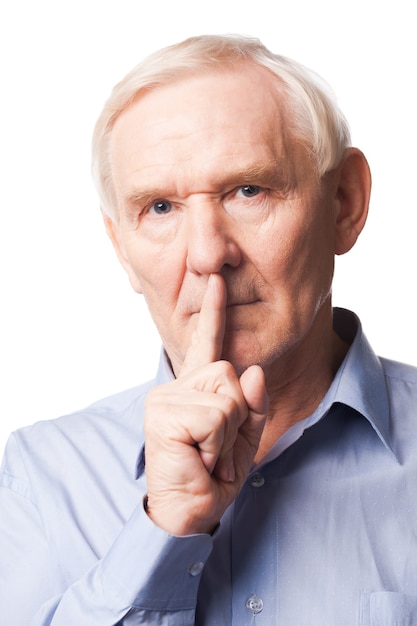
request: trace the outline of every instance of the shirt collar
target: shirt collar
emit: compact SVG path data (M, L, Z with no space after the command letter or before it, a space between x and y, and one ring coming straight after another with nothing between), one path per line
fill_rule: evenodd
M349 341L353 331L355 335L350 348L330 388L328 401L332 403L342 403L350 407L365 417L371 425L386 448L395 456L390 431L390 406L384 371L380 359L374 352L364 334L359 318L353 313L344 309L334 308L334 328L341 338Z

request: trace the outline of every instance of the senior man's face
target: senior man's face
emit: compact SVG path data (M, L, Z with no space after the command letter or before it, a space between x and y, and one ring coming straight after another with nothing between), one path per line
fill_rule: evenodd
M255 362L268 367L283 355L299 350L316 327L329 319L320 312L329 307L335 243L335 220L332 193L318 181L306 152L291 136L283 106L283 95L266 71L243 65L239 70L188 78L174 84L157 88L141 96L120 115L114 127L111 146L115 186L120 208L120 221L110 226L111 235L135 290L144 295L174 369L178 373L195 327L209 274L221 273L227 288L226 332L222 357L232 362L239 372Z

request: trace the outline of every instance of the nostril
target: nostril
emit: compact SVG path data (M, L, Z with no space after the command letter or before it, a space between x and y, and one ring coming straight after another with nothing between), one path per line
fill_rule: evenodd
M192 235L188 249L187 262L187 266L189 270L199 274L204 274L219 273L225 266L236 267L240 264L241 258L241 254L238 244L234 241L228 239L222 235L211 235L207 234L203 237L193 239Z

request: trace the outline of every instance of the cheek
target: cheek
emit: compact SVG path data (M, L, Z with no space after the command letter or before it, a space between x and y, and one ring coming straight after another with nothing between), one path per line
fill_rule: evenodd
M175 274L167 268L152 266L149 271L142 271L141 276L141 280L142 292L153 316L166 316L172 314L172 310L175 306L178 298L178 286Z
M298 277L298 282L301 304L301 306L305 306L307 310L317 311L330 295L334 269L334 256L330 238L330 234L326 228L318 230L312 230L310 237L306 240L302 250L299 252L300 258Z
M283 280L288 286L292 284L298 274L303 272L303 268L308 264L307 259L310 255L311 243L308 242L308 232L298 224L288 221L270 229L267 237L262 237L258 250L258 256L260 265L263 269L263 275L269 279L268 282L274 282L274 280Z
M125 237L125 247L128 264L128 271L130 280L136 292L144 293L146 299L151 298L152 291L158 290L163 295L173 282L173 278L175 271L175 265L174 260L168 250L162 246L155 245L137 232L134 232Z
M180 258L176 258L165 251L158 251L150 250L148 245L141 249L140 255L136 255L131 261L136 282L140 285L140 290L146 301L151 315L159 331L161 326L167 326L172 323L178 311L181 291L184 277L183 264Z
M304 291L319 288L319 284L327 283L333 271L333 250L329 225L317 215L317 210L312 207L310 211L318 217L315 223L311 220L293 220L281 225L274 229L275 236L269 236L267 246L263 245L264 254L260 259L263 274L268 283L277 285L279 282L282 290L294 293L300 290Z

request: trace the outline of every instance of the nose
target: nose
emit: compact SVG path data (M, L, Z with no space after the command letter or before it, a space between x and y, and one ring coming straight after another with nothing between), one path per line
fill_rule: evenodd
M241 251L236 236L237 223L232 223L231 219L220 206L203 204L189 209L188 232L187 269L195 274L206 275L220 272L225 266L236 267L241 263Z

